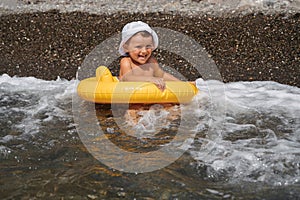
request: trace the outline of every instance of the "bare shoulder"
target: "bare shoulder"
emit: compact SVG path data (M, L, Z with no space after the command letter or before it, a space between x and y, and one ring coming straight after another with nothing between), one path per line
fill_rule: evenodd
M148 61L150 63L157 63L159 62L155 59L157 58L155 58L152 56L151 56Z
M154 71L155 71L160 68L157 60L155 59L157 58L151 57L150 57L148 61L149 64L151 64L151 69L152 67Z
M130 64L131 60L131 58L129 57L124 57L120 60L120 64L126 64L126 63Z
M120 68L123 69L131 69L131 62L132 62L130 58L129 57L125 57L121 59L120 62Z
M128 57L124 57L120 60L120 64L119 77L121 81L122 79L124 74L126 74L130 72L131 70L131 59Z

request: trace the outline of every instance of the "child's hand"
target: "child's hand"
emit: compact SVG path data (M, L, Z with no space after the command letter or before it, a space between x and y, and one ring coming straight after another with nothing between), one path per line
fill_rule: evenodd
M164 91L166 87L165 80L164 82L163 78L151 77L152 78L148 81L153 83L162 91Z

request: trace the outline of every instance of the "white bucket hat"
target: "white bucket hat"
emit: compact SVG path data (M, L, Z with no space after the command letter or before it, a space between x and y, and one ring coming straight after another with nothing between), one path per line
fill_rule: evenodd
M158 46L158 37L156 33L153 29L151 29L149 25L141 21L135 21L125 25L122 30L122 40L119 47L119 52L121 55L125 55L126 53L123 47L124 44L135 34L141 31L145 31L149 32L152 36L154 45L154 49L153 50L157 48Z

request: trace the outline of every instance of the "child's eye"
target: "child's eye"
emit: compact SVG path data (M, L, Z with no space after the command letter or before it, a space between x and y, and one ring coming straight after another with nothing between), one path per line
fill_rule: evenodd
M135 49L140 49L144 48L149 49L153 49L153 45L149 45L145 46L135 46Z
M148 49L152 49L154 47L151 45L147 45L146 48Z

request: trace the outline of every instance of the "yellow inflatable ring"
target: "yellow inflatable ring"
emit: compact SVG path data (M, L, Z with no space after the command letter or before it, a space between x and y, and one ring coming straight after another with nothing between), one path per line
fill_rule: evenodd
M91 102L100 103L143 103L147 104L156 103L187 103L191 101L193 97L197 94L198 90L195 85L188 82L178 81L166 81L166 89L163 91L157 88L155 84L148 82L119 82L117 78L113 76L108 68L104 66L99 66L96 71L96 77L93 77L82 80L79 84L77 88L77 92L79 96L83 99Z

